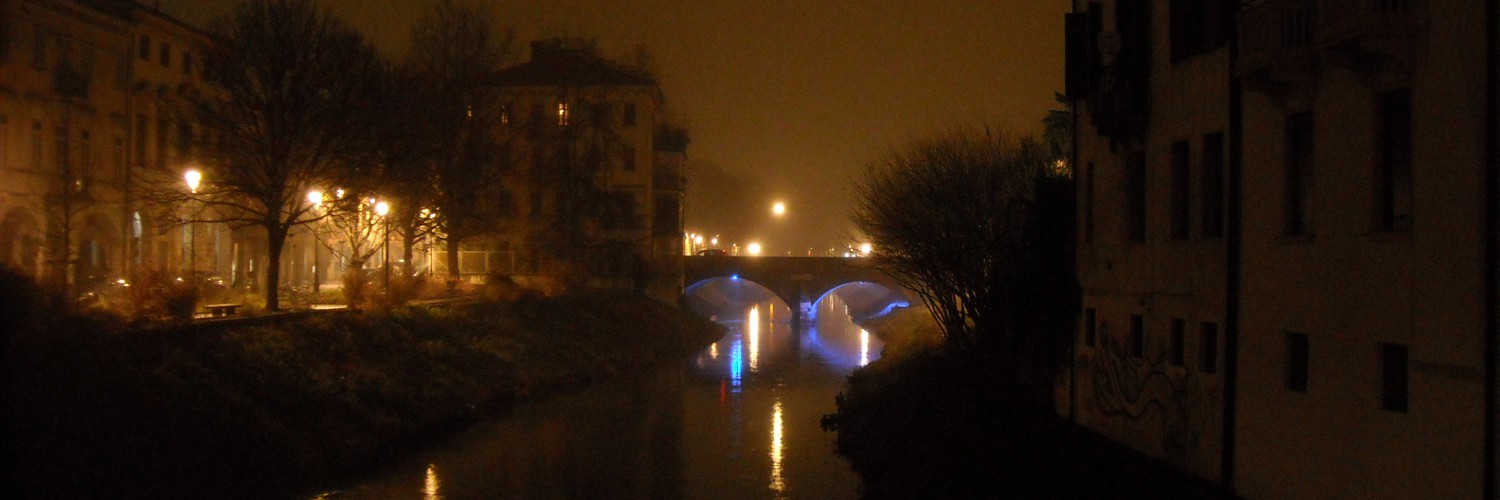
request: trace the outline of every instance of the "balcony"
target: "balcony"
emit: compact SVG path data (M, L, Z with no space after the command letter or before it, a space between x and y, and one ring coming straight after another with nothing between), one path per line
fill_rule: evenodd
M1329 57L1330 62L1356 70L1368 76L1387 71L1409 73L1414 65L1420 42L1428 0L1319 0L1319 22L1315 42Z
M1290 94L1310 89L1315 78L1317 55L1314 44L1318 13L1314 0L1266 0L1245 7L1239 15L1240 55L1235 71L1236 75L1243 79L1247 89L1263 93L1283 101Z

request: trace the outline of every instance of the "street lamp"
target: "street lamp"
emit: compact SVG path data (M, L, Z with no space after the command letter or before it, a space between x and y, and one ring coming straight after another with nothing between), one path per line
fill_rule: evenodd
M752 256L757 256L761 254L762 248L761 244L757 242L752 242L747 245L747 252Z
M772 213L777 217L781 217L785 215L786 211L786 206L784 202L778 201L773 203L772 208Z
M375 204L376 214L382 219L383 225L383 275L384 286L389 294L390 267L389 256L389 220L386 216L388 215L390 208L387 202L381 201Z
M190 279L197 280L193 276L196 272L196 213L194 213L189 223L190 241ZM196 169L189 169L184 172L184 180L192 195L196 195L197 190L202 180L202 173ZM194 285L196 286L196 281L194 281Z
M319 252L318 247L322 245L321 237L317 234L316 229L309 225L314 241L313 249L314 257L313 262L312 283L313 287L312 290L315 297L320 292L321 278L320 274L321 270L319 263ZM307 200L313 209L319 209L324 199L324 193L318 190L310 190L307 195Z

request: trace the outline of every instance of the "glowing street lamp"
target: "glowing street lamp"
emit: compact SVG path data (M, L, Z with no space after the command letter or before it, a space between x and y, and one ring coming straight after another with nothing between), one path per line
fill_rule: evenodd
M760 243L756 242L752 242L747 245L746 249L748 254L752 256L756 256L760 255L762 251L762 247Z
M860 243L859 250L862 256L866 256L870 255L873 250L873 246L870 242Z
M190 273L196 273L196 214L189 223L190 241L189 251L190 255ZM191 193L195 195L202 180L202 173L196 169L188 169L183 174L185 182ZM196 287L196 280L194 284Z
M184 172L184 179L191 192L195 194L202 180L202 173L196 169L190 169Z
M786 206L784 202L778 201L772 204L772 213L777 217L781 217L785 215L786 211Z
M390 265L389 260L389 218L385 217L389 214L390 208L388 203L384 201L380 201L375 204L375 212L382 219L383 225L383 275L384 286L389 294Z

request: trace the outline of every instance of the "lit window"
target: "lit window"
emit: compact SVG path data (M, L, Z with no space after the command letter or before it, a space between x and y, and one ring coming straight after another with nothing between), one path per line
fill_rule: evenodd
M558 126L567 126L569 123L569 114L568 103L559 100L556 107Z

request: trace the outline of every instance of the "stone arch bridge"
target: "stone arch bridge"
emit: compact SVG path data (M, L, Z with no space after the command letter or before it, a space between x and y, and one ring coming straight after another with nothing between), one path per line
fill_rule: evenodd
M768 289L791 308L794 321L801 319L801 304L817 301L834 289L850 283L867 282L880 285L911 299L913 294L876 268L873 258L742 256L696 256L684 258L684 281L687 293L691 293L698 287L715 278L742 279L751 281Z

